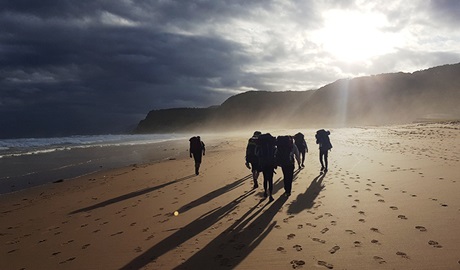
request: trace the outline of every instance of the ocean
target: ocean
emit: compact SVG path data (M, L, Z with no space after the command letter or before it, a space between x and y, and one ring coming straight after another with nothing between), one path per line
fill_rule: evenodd
M187 150L188 136L184 134L150 134L146 135L111 135L77 136L53 138L36 138L8 139L0 140L0 194L12 192L64 179L68 179L98 171L136 164L141 164L171 158ZM166 143L174 141L181 141L185 143L179 148L166 149Z

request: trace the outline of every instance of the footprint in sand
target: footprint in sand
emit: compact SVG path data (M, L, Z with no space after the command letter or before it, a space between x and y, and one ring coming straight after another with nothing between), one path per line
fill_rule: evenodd
M334 267L333 265L328 263L324 261L318 261L318 265L323 266L329 269L333 269Z
M345 230L345 232L350 233L348 234L353 235L357 233L352 230Z
M295 251L301 251L302 249L303 248L299 245L297 244L292 247L295 249L297 250Z
M291 263L293 269L295 269L303 266L304 264L305 266L305 261L301 260L292 260Z
M91 244L86 244L82 246L82 249L87 249L90 245Z
M336 245L337 246L332 247L329 251L332 255L333 254L337 252L340 248L340 247Z
M279 247L278 246L277 251L284 253L286 253L286 251L283 247Z
M365 223L365 219L359 219L359 222Z
M397 255L403 258L408 259L409 259L409 257L406 253L399 251L395 253L397 254L395 255Z
M312 238L313 241L318 242L324 244L326 243L326 241L318 238Z
M353 200L358 203L361 201L358 199Z
M374 232L379 232L379 230L380 229L376 228L373 227L369 229Z
M398 215L398 218L403 220L407 220L408 218L404 215Z
M385 203L385 200L381 199L379 199L378 202Z
M329 223L333 226L336 226L337 224L337 222L336 221L332 221Z
M365 213L366 212L362 211L357 212L362 215L365 215Z
M62 252L56 252L52 253L52 256L55 256L61 253Z
M383 258L378 256L374 256L373 259L380 264L383 264L387 262L383 259Z
M275 225L276 230L277 229L281 229L281 226L279 225Z
M437 241L430 240L428 243L429 245L434 247L437 248L442 248L442 244L441 246Z
M148 236L145 240L146 241L150 240L154 238L154 235L152 235Z
M72 257L64 261L62 261L58 264L62 264L75 260L76 258L76 257Z
M98 230L94 230L93 233L97 233L101 231L100 229L96 229Z
M394 210L398 210L398 207L394 206L390 206L390 209Z
M323 218L323 215L320 215L316 217L315 220L317 220Z
M326 232L330 230L326 227L327 228L323 228L321 231L322 234L326 233Z
M354 243L353 243L355 247L361 247L362 245L363 244L359 241L354 241Z
M121 234L123 234L123 231L119 231L119 232L112 234L111 235L111 236L115 236Z
M289 240L293 239L296 235L291 233L292 234L287 235L287 239Z
M310 223L306 223L306 225L312 227L316 227L316 225ZM275 227L276 227L276 226L275 225Z
M357 208L357 206L355 205L350 206L353 208Z
M415 226L415 228L422 232L426 232L428 230L423 226Z
M378 240L374 239L370 241L372 242L371 243L379 245L381 245L381 244Z
M137 247L134 249L136 253L138 253L142 252L142 248L141 247Z
M443 206L441 207L447 207L448 205L443 203L439 205Z
M302 223L301 225L300 223L297 227L298 229L302 229L303 227Z

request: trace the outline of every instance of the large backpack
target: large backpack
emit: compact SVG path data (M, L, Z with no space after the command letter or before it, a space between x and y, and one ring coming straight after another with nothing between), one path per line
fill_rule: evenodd
M303 134L299 132L298 133L294 135L294 140L296 145L300 152L306 149L306 143L304 138L304 134Z
M276 168L275 156L276 146L276 138L271 135L272 134L267 133L259 135L258 140L257 138L256 155L259 160L259 166L261 170L273 168Z
M291 137L289 136L278 136L277 139L276 143L277 147L276 156L277 165L283 166L287 165L292 164L291 154L293 146L293 142Z
M317 131L315 136L316 138L316 143L319 144L320 148L326 150L330 150L332 147L329 137L330 132L323 129Z
M201 140L197 137L195 136L189 139L190 143L190 151L193 153L200 152L202 149Z
M255 162L257 159L256 153L256 149L258 141L258 137L254 137L256 136L249 138L246 150L246 158L248 162Z

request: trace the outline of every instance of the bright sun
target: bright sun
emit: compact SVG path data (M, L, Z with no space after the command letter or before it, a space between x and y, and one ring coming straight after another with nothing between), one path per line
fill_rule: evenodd
M324 27L313 34L313 41L326 51L341 61L354 62L366 60L376 56L391 52L399 44L397 35L387 32L382 31L383 28L388 27L388 22L383 15L375 13L364 13L336 10L323 13L324 21Z

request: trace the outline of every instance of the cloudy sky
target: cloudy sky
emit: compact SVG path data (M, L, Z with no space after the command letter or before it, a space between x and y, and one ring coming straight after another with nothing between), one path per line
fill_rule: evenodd
M315 89L341 78L402 71L410 72L435 66L460 62L460 1L454 0L369 1L349 0L302 1L274 0L82 0L0 0L0 137L20 136L26 137L115 132L133 127L152 109L176 107L204 107L220 104L231 95L250 90L267 90L274 91Z

